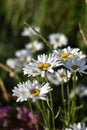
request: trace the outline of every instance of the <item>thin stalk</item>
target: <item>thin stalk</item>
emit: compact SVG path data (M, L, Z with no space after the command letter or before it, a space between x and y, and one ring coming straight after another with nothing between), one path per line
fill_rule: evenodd
M4 99L8 102L10 99L8 93L4 84L3 80L0 78L0 87L2 91Z
M38 101L36 101L37 108L39 109L42 115L44 122L44 124L43 124L39 122L43 127L46 126L49 130L50 128L50 123L48 119L48 117L46 111L42 108L41 107L41 103L40 105ZM43 103L43 105L44 105L44 104Z
M67 80L67 92L68 104L68 116L67 114L68 119L67 117L68 121L67 126L69 126L70 122L70 103L69 90L69 85Z
M14 78L20 81L20 79L14 71L5 65L1 63L0 64L0 68L1 68L7 72L13 75Z
M52 118L53 130L55 130L55 118L54 113L53 109L54 111L53 104L52 93L50 91L49 96L50 94L50 100L51 106Z
M32 28L32 30L36 33L39 38L43 40L43 41L51 50L51 47L47 40L36 30L34 29L36 28L30 27L32 26L28 23L24 22L25 25Z
M42 102L42 106L44 118L44 120L46 127L50 129L50 120L48 119L47 110L45 106L43 99Z
M69 94L70 92L69 87L68 76L67 71L66 69L67 79L67 100L68 104L67 105L68 109L67 116L68 117L67 120L67 125L69 128L70 122L70 109L71 111L70 106L70 98Z
M83 39L86 46L87 48L87 38L82 28L80 23L79 22L79 26L80 32L81 34Z
M44 120L45 125L48 126L49 124L49 123L46 111L44 101L42 99L41 103L42 103L40 106L37 100L36 104L42 115ZM39 77L37 75L37 79L39 82ZM42 109L41 107L42 104ZM50 127L49 126L49 128L50 128Z
M61 86L61 91L62 101L64 109L64 115L65 119L64 119L66 123L66 107L64 95L64 83L62 81ZM65 128L65 124L64 122L64 126Z
M45 113L44 115L44 110L43 110L37 100L36 104L42 115L44 120L45 126L47 124L46 117Z
M54 113L53 109L54 111L53 102L52 93L50 92L49 94L50 100L49 99L50 103L51 110L50 108L52 116L52 120L53 130L55 130L55 118ZM47 76L45 72L45 79L47 83Z
M75 114L76 102L76 72L74 72L73 75L73 88L74 94L74 98L72 102L72 123L76 122L75 121Z
M36 130L38 130L38 126L34 119L34 115L32 107L30 102L28 98L28 104L30 109L32 113L33 120L36 128Z

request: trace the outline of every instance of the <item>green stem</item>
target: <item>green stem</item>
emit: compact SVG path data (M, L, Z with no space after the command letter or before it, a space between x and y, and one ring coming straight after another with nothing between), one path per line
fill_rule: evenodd
M47 124L47 120L46 117L47 117L45 113L45 110L41 108L41 106L37 100L36 103L36 104L42 115L44 120L45 125L47 125L50 123Z
M36 130L38 130L38 126L36 122L34 120L34 115L32 107L30 102L28 98L28 103L30 110L32 113L33 120L36 128Z
M50 101L49 99L50 103L49 103L51 108L50 111L51 109L52 118L52 122L53 130L55 130L55 120L54 111L53 102L52 93L51 92L49 93ZM45 79L47 83L47 76L45 71Z
M63 107L65 103L64 102L64 86L62 81L61 86L61 92L63 105Z
M66 121L68 121L67 125L69 128L70 120L70 103L69 90L69 85L67 80L67 93L68 105L68 113L67 117L68 115L68 120Z
M48 129L49 128L50 129L51 128L49 116L48 114L47 116L48 112L46 107L45 109L45 105L43 101L42 100L42 105L43 113L45 117L44 120L45 118L45 123Z
M62 101L64 109L64 120L66 123L66 107L64 95L64 83L62 81L61 86L61 91ZM64 125L63 127L65 127L65 122Z
M75 114L76 102L76 72L74 72L73 75L73 88L74 94L74 98L72 102L72 123L76 122L75 121Z
M55 130L55 118L54 113L53 109L54 111L53 104L52 93L51 92L49 93L50 97L50 102L51 106L52 118L53 130Z
M70 121L71 117L70 119L70 113L71 109L70 104L71 103L70 100L70 95L69 97L70 92L69 88L68 75L67 71L66 69L67 78L66 76L67 80L67 108L68 106L67 111L68 109L67 114L67 127L71 126L70 125Z

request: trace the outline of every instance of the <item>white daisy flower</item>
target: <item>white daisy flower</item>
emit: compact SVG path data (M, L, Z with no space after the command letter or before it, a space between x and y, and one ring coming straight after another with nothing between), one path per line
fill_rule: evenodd
M37 41L33 41L32 43L29 43L25 45L25 48L29 50L33 53L35 53L37 51L42 50L44 46L43 45L42 43Z
M67 70L66 72L66 69L62 68L60 69L58 69L56 73L56 76L60 83L62 82L66 82L70 79L71 75L70 71Z
M75 59L78 55L79 57L79 51L80 49L79 48L75 48L67 47L67 48L55 50L53 52L55 57L59 58L60 60L65 61L70 58L73 59Z
M49 41L53 46L54 49L58 49L56 48L61 47L67 45L68 41L67 37L63 34L61 33L52 33L54 34L50 34L49 37Z
M83 85L79 85L78 87L77 85L75 92L72 90L70 94L70 98L72 98L76 95L80 97L81 98L85 96L87 96L87 86Z
M45 76L45 72L47 71L53 73L54 71L54 69L53 68L57 66L60 66L60 61L59 61L55 58L53 54L46 55L44 54L42 55L38 55L38 59L37 60L33 60L30 62L28 62L30 63L23 68L24 74L27 74L28 76L32 76L30 75L35 76L42 74L41 75L43 78Z
M64 65L64 66L70 70L72 72L77 72L85 74L87 74L87 72L85 70L87 69L86 60L84 59L80 60L82 59L75 58L74 60L70 59L68 59Z
M25 63L29 62L32 58L31 52L30 51L26 49L21 49L23 50L19 50L15 52L16 57L18 57L21 62Z
M17 102L21 101L19 102L27 101L29 98L33 100L34 103L37 99L47 100L46 99L46 94L51 91L52 91L52 89L49 85L49 83L44 84L44 82L42 85L38 84L38 82L39 81L35 80L32 82L29 80L27 81L24 83L25 82L17 84L17 87L14 87L13 91L12 89L13 95L13 96L17 96Z
M76 58L81 59L87 58L86 57L85 53L84 55L83 52L77 49L76 52L77 53L72 53L72 51L69 57L69 58L73 59L72 60Z
M82 53L82 50L81 52L79 48L73 48L69 47L62 49L58 49L58 51L56 50L53 51L55 57L58 58L63 61L64 64L67 59L71 59L74 60L76 58L80 59L84 59L86 56L86 55Z
M13 96L17 96L18 98L17 97L17 102L18 102L21 101L19 102L27 101L27 100L29 97L29 91L27 87L28 87L28 82L24 83L25 82L21 83L20 81L19 85L18 83L16 88L16 85L12 91L13 92Z
M59 69L54 73L52 74L48 73L47 76L48 80L52 83L56 85L62 84L60 83L62 82L66 82L70 79L71 75L70 71L67 70L63 68L60 69Z
M80 51L79 54L79 58L82 59L86 58L87 56L85 53L84 55L82 51Z
M28 36L33 37L31 36L37 35L35 31L30 27L25 27L21 35L24 36ZM38 32L40 32L40 28L39 27L35 27L35 30Z
M8 60L7 58L6 65L8 66L16 72L20 72L22 69L23 65L18 58L9 58Z
M70 128L65 128L65 130L87 130L87 128L85 124L86 123L79 123L81 122L77 123L78 124L74 123L73 125L70 125Z
M9 58L8 60L7 58L6 65L13 69L15 69L17 62L17 58Z

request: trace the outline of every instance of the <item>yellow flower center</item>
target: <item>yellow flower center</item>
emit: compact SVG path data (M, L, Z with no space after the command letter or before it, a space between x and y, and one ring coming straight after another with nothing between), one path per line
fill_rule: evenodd
M77 70L79 67L80 66L74 65L71 67L73 70Z
M65 53L61 53L60 56L62 58L67 58L70 54L67 52L63 52Z
M32 89L31 91L30 89L30 94L36 96L38 96L40 92L40 90L38 89Z
M74 55L72 55L71 58L73 60L77 57Z
M33 47L29 50L34 51L37 49L34 47Z
M56 43L58 43L59 45L60 41L58 38L57 38L55 39Z
M21 91L21 94L24 95L25 93L25 91Z
M39 69L48 68L50 66L52 66L48 63L40 63L38 66Z
M24 57L23 61L26 62L28 61L28 57Z
M62 78L65 78L67 76L64 74L60 74L61 79Z
M37 73L38 73L38 70L35 70L32 72Z

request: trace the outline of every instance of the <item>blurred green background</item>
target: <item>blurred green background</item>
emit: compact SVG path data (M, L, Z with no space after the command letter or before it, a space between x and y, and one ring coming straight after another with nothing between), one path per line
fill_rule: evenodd
M24 21L32 25L38 26L41 28L41 32L44 37L47 38L48 34L55 32L59 32L63 33L69 38L69 42L70 46L75 47L80 47L85 53L86 51L86 47L85 45L82 37L79 30L79 24L80 22L85 33L87 33L87 8L86 1L84 0L60 0L16 0L0 0L0 58L1 56L0 60L1 62L5 62L6 59L14 55L13 52L18 49L20 49L24 47L24 43L28 40L22 37L21 36L21 32L24 26Z

